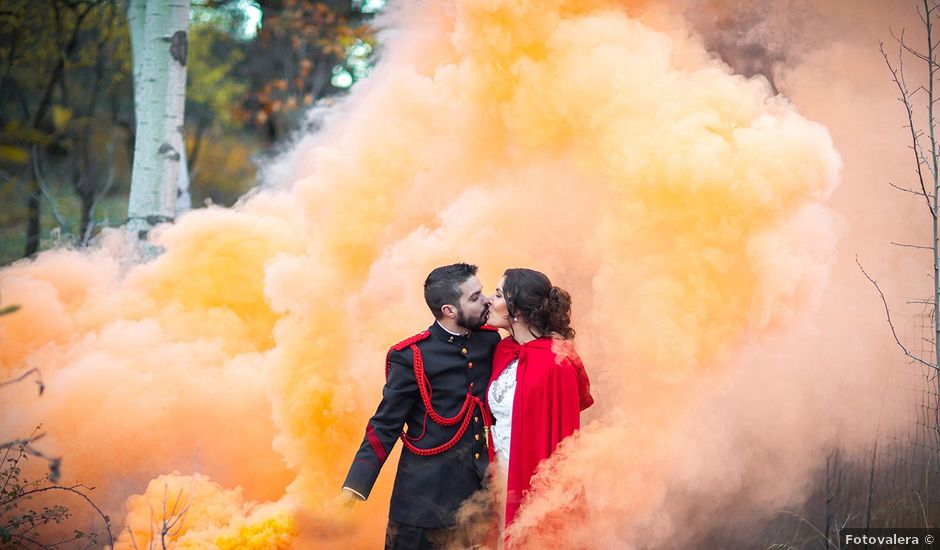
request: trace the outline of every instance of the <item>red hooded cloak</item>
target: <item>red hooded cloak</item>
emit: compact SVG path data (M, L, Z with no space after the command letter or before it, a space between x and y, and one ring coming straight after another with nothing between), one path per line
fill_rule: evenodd
M540 462L551 455L560 441L580 428L580 412L593 404L588 378L583 365L570 342L543 336L520 346L511 336L503 339L496 347L490 384L498 378L512 360L518 359L511 429L505 522L507 526L513 521L516 512L530 486L530 480Z

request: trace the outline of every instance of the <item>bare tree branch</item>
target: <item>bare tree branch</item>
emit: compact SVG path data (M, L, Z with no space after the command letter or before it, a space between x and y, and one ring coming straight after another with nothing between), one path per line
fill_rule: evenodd
M32 374L35 374L37 379L36 384L38 385L38 389L39 395L42 395L44 391L44 385L42 381L41 373L38 368L34 368L27 371L16 379L11 380L0 383L0 387L17 383L25 379Z
M139 550L139 547L137 543L132 529L128 526L125 527L130 537L132 546L135 550Z
M873 284L880 296L885 310L887 320L893 336L897 344L905 354L914 361L933 369L937 369L938 367L911 353L900 340L897 334L890 314L890 310L885 297L877 282L868 274L856 256L856 263L865 277Z
M889 181L889 186L890 186L900 191L906 192L918 196L924 196L923 192L899 186ZM928 198L932 198L932 196L928 196Z
M889 29L889 31L894 39L899 43L899 45L903 50L935 67L940 67L937 61L930 59L927 55L915 50L906 44L903 39L904 31L901 31L900 35L895 35L893 30Z
M60 475L61 457L50 457L29 444L42 438L46 434L40 434L26 439L17 439L5 442L0 444L0 450L8 450L18 446L25 453L47 461L49 466L49 470L48 479L53 482L57 481Z
M936 218L936 214L927 193L925 179L922 169L923 162L922 159L923 155L919 140L919 136L914 123L913 108L903 72L903 57L899 51L898 57L898 68L894 67L889 59L882 42L879 49L882 54L901 96L899 99L904 105L908 120L911 135L912 147L914 151L918 179L921 189L921 193L924 197L927 205L932 217ZM903 30L899 42L903 44Z
M98 514L103 520L105 524L105 529L108 536L108 543L109 547L114 547L114 541L111 529L110 518L86 495L78 489L94 490L94 487L88 487L82 484L76 484L71 486L62 486L56 485L27 491L21 494L20 498L35 494L51 491L63 491L75 494L85 500Z
M890 244L901 247L920 249L928 250L933 252L933 247L917 245L893 242L893 240Z

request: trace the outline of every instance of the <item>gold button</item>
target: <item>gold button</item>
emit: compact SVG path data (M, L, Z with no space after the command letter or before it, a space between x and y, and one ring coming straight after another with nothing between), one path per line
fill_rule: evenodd
M480 436L479 434L475 434L475 440L479 441L480 440Z
M468 368L472 368L473 367L473 363L472 362L468 362Z
M480 454L479 453L475 453L475 456L474 454L475 459L479 459L480 458Z
M464 347L461 349L461 353L465 355L469 352L468 351L466 347Z
M475 423L479 422L479 417L477 416L474 417L474 421Z

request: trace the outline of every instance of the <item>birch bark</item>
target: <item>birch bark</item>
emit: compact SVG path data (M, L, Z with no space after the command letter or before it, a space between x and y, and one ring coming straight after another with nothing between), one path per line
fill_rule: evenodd
M184 200L179 200L181 183L185 183L185 196L188 201L188 175L180 171L185 171L183 130L186 81L186 60L188 41L189 0L129 0L128 17L131 34L136 124L136 136L128 212L127 232L143 245L155 225L175 219L179 207L189 207Z

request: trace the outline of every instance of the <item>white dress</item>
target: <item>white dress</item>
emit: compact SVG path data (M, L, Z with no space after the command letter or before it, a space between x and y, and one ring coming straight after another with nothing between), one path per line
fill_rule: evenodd
M492 438L499 464L504 471L508 470L512 417L513 400L516 387L516 368L519 360L513 360L490 386L488 397L489 405L492 414L493 424L491 428Z

